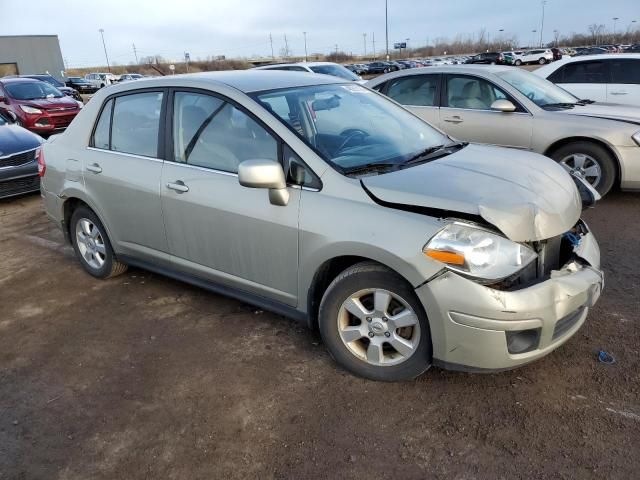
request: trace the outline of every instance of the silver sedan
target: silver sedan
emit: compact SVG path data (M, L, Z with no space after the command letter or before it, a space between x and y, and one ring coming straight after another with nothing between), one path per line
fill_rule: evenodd
M455 66L449 67L416 69L391 73L372 80L365 85L385 94L428 122L460 140L524 149L544 154L558 161L568 170L584 178L604 196L616 183L626 189L640 189L640 108L628 106L598 103L578 98L550 82L523 70L500 66Z

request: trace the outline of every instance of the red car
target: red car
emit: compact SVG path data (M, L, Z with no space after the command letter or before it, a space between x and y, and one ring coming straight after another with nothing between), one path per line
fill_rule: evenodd
M0 82L0 111L13 112L17 118L17 123L31 131L46 136L53 133L57 133L65 129L80 111L82 104L70 97L65 95L51 85L45 82L28 78L2 78Z

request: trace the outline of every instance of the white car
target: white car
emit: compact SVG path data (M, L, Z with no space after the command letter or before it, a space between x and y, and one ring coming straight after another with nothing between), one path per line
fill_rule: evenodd
M116 76L110 73L90 73L86 74L84 78L89 82L96 88L102 88L117 82Z
M611 54L570 57L543 67L533 72L536 75L546 79L556 84L580 98L589 99L599 102L616 103L640 106L640 54Z
M342 65L330 62L301 62L297 63L289 63L266 65L253 68L256 70L273 70L294 71L298 71L330 75L347 80L354 81L360 83L365 83L365 81L359 76L352 72Z
M543 65L547 63L553 62L553 52L549 49L536 49L523 52L521 55L517 56L514 60L514 65L518 65L536 63Z

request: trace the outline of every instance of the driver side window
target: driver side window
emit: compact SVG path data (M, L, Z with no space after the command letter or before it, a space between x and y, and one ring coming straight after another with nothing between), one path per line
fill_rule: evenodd
M507 94L492 83L484 79L478 77L454 75L447 76L447 92L445 100L448 107L455 108L478 110L491 110L491 106L494 101L501 99L510 99Z
M174 98L173 131L174 161L237 174L239 164L243 161L251 159L264 159L278 161L278 145L273 136L247 114L233 105L215 96L190 92L176 92Z

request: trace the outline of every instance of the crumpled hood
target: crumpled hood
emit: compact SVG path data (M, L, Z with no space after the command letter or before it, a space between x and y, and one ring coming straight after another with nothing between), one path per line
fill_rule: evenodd
M630 105L626 105L607 103L597 103L580 106L576 106L570 109L560 110L557 112L573 115L577 115L616 120L633 123L640 126L640 107Z
M541 155L512 149L475 145L469 145L457 152L441 159L390 173L362 178L363 185L375 197L385 203L422 207L481 216L486 221L495 226L511 240L520 242L541 240L553 237L568 231L579 219L582 207L580 196L570 175L555 162Z

